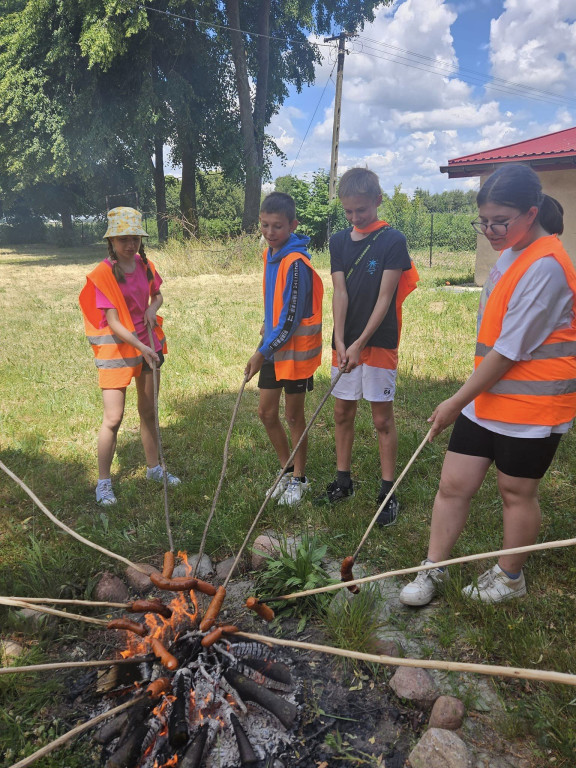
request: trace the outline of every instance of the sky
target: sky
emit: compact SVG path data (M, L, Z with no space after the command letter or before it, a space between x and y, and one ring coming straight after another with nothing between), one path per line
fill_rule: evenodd
M379 6L374 21L348 42L344 70L338 169L339 174L354 166L368 167L378 174L383 190L391 195L398 184L411 195L417 187L430 191L478 188L478 179L450 179L438 169L453 158L576 126L576 94L572 86L576 80L576 0L397 0L388 6ZM323 62L317 68L315 84L298 94L294 89L267 129L287 157L285 163L273 160L272 179L289 173L307 179L315 170L330 168L336 73L334 48L322 47Z

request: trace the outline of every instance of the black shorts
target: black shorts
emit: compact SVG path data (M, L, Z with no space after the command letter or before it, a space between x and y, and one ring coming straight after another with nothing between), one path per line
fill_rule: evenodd
M152 372L152 369L144 359L142 365L141 373ZM156 368L159 369L164 362L164 355L162 351L157 352L160 361L156 363Z
M560 442L561 434L554 434L544 438L522 438L506 436L490 431L467 418L461 414L456 421L449 441L448 450L460 454L487 458L494 462L498 470L505 474L513 477L539 479L543 477L550 465Z
M308 392L313 390L314 383L313 376L306 379L292 380L285 379L277 380L275 374L274 363L265 360L260 371L258 382L259 389L279 389L284 388L286 394L299 394Z

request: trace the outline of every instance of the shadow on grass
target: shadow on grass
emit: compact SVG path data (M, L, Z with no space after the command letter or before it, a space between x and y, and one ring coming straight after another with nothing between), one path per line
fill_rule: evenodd
M27 246L17 247L0 246L0 254L5 254L14 251L15 259L2 259L2 265L23 267L27 266L47 267L91 264L106 257L106 244L100 245L77 246L70 248L59 248L51 244L40 244ZM22 253L22 248L27 248L24 256L16 257L18 253Z

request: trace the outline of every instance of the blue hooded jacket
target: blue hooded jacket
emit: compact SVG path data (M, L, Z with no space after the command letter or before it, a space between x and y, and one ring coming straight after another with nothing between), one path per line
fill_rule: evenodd
M294 333L304 318L312 315L312 273L309 267L300 260L293 262L288 271L283 297L283 307L277 324L273 326L273 303L277 277L280 263L284 257L291 253L301 253L310 259L307 248L310 238L306 236L292 233L284 245L273 256L269 247L266 258L264 304L265 315L264 322L264 335L259 350L268 361L273 361L274 352L280 349ZM295 312L290 311L290 306L295 306Z

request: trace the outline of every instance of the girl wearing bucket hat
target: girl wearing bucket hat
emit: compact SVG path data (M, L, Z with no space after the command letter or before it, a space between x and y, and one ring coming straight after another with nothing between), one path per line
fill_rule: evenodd
M85 331L94 353L103 400L104 414L98 438L98 456L99 478L96 490L96 501L104 506L116 503L110 476L111 466L116 447L117 435L124 413L126 388L134 377L136 383L141 436L147 463L147 479L163 482L162 468L159 464L158 438L155 424L153 363L158 368L162 365L166 346L161 317L156 314L163 302L160 287L163 281L145 254L142 238L148 236L142 225L141 214L133 208L118 207L108 211L108 227L104 237L108 243L108 257L87 275L87 282L79 297L84 319ZM181 483L178 478L167 472L167 482L173 486ZM152 328L154 347L149 346L148 327Z

